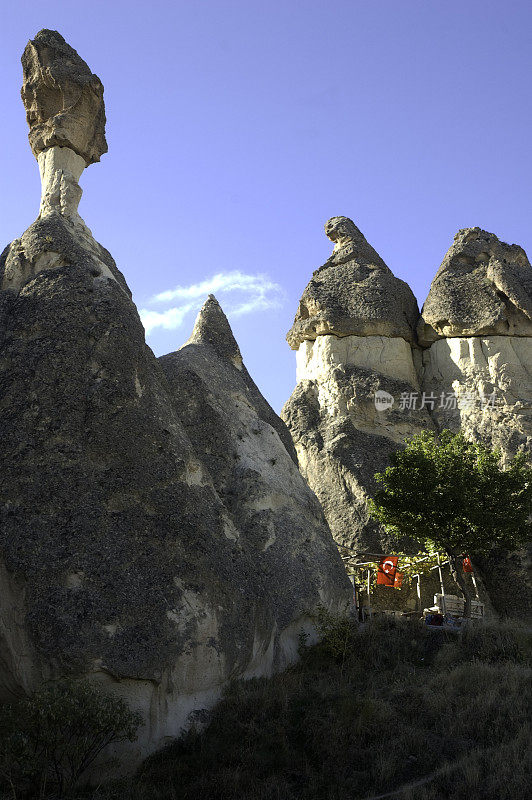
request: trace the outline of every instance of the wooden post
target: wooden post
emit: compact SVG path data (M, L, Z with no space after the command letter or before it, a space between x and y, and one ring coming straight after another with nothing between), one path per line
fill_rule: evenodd
M357 615L357 617L359 617L359 613L357 593L356 578L355 573L353 573L350 577L353 588L353 599L355 611Z
M370 594L370 580L371 572L368 568L367 575L367 588L368 608L369 616L371 619L372 615L371 601Z
M472 580L475 591L476 599L479 600L480 600L477 584L475 579L474 572L472 572L471 575Z
M439 553L437 553L437 562L440 584L442 600L442 611L445 616L446 611L445 594L441 567Z
M421 603L420 582L420 574L417 574L412 577L417 578L416 591L416 611L421 611Z

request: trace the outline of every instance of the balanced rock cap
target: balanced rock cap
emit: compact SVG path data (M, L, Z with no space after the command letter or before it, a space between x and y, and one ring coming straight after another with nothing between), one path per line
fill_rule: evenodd
M21 93L30 130L29 137L30 145L35 156L50 147L57 146L70 148L83 158L87 165L99 161L102 154L108 151L105 135L105 110L103 96L104 89L100 80L90 69L86 63L57 31L42 29L27 45L22 56L23 82Z
M430 345L433 341L445 337L466 337L484 335L532 336L532 268L525 252L519 245L503 243L493 234L476 227L459 230L433 281L426 301L423 307L417 333L421 344Z
M325 226L326 235L335 245L333 253L324 265L315 271L312 278L303 293L293 325L286 337L291 349L298 349L303 340L312 340L322 334L369 336L401 337L410 342L414 341L415 328L419 315L417 302L409 286L395 276L350 218L340 216L329 219Z

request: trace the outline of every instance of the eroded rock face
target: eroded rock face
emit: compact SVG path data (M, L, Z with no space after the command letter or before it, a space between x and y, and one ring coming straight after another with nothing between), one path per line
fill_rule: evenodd
M145 342L144 331L125 280L108 251L96 242L64 193L80 165L72 148L55 145L44 150L47 198L38 220L3 252L0 261L0 543L0 622L0 698L28 690L45 680L71 675L103 683L142 712L145 722L136 745L127 752L133 762L188 726L197 711L212 706L229 679L271 673L295 660L300 630L316 635L309 616L319 603L346 610L351 589L316 501L299 475L288 433L251 381L220 311L202 314L184 354L192 362L171 382ZM232 405L235 418L216 417L218 406ZM195 420L209 435L203 440L193 424L193 410L204 409ZM206 359L215 383L199 369ZM228 453L216 449L218 441L227 442ZM259 433L249 433L248 421Z
M302 342L325 334L367 336L401 337L408 341L412 341L419 312L415 298L407 284L396 278L351 220L346 217L333 217L325 224L326 235L335 243L333 254L324 265L315 271L312 278L303 293L293 325L286 338L291 348L297 350Z
M346 250L352 263L372 262L380 265L371 274L375 296L386 298L379 305L369 293L367 310L362 310L367 279L363 273L361 283L348 283L335 294L334 282L328 283L327 305L320 307L321 319L331 319L339 306L353 314L353 330L364 320L374 319L372 335L330 335L321 323L312 327L318 316L301 319L301 305L289 338L297 350L297 385L282 414L294 438L301 469L320 500L336 541L360 551L384 552L389 545L383 531L368 518L367 501L375 489L374 473L387 467L392 450L403 446L405 439L425 428L462 430L469 438L500 449L506 459L519 451L532 455L532 269L523 248L498 241L496 236L476 228L459 231L437 274L417 325L421 348L414 336L415 320L408 335L374 335L380 324L377 309L396 307L387 313L392 321L399 319L404 308L403 296L388 292L390 278L386 268L353 225L335 217L329 224L336 244L332 259ZM528 619L532 611L530 552L503 554L479 564L494 607L502 614ZM317 293L312 280L302 297ZM402 542L399 549L412 550L413 543ZM375 401L394 398L392 407ZM342 292L352 293L353 300L344 301ZM293 332L307 337L298 343ZM342 334L352 323L344 319Z
M159 359L180 410L180 417L194 449L204 469L213 476L214 486L239 534L239 545L250 555L256 570L253 586L241 586L249 603L256 606L255 615L275 638L275 632L291 625L294 616L304 618L309 609L321 602L338 607L345 598L343 591L346 586L345 574L319 504L298 470L294 448L288 430L266 402L247 372L227 320L215 298L210 296L199 315L192 336L181 349Z
M420 351L412 348L418 314L417 304L408 286L396 278L350 220L344 217L334 217L325 226L327 235L335 242L334 254L315 274L303 294L293 327L287 337L291 346L297 349L297 386L281 413L293 437L301 469L321 503L335 539L338 543L364 551L382 552L390 545L382 527L369 520L366 502L375 489L374 474L388 465L391 452L402 446L406 437L432 425L426 408L400 408L400 398L420 391L414 358L421 359ZM375 402L379 396L393 400L393 405L384 407Z
M5 569L21 588L25 637L24 660L19 659L17 638L3 643L15 668L3 682L19 687L67 674L82 675L98 680L134 682L130 698L146 715L151 705L159 710L143 730L139 747L145 751L184 725L189 709L202 693L214 697L230 672L247 668L257 630L253 614L235 608L234 585L240 581L252 583L254 566L234 543L238 537L208 475L204 473L178 417L159 366L144 342L144 331L124 283L109 254L98 250L113 278L97 272L70 223L54 214L34 224L7 253L6 264L15 250L29 267L27 280L21 287L0 292L0 402L2 409L0 536ZM49 264L36 271L33 267L38 262Z
M77 210L82 193L79 182L83 170L108 150L105 135L105 113L102 84L98 77L92 73L87 65L56 31L42 30L26 46L22 59L24 80L21 94L26 110L30 144L39 164L42 188L39 218L51 213L57 213L84 227ZM93 237L87 229L89 241Z
M432 416L438 429L462 430L469 439L482 441L485 445L500 449L506 459L520 451L532 458L532 268L523 248L500 241L495 235L475 228L459 231L434 280L422 311L418 332L424 345L421 383L423 391L437 398ZM515 554L503 554L482 563L484 579L494 605L500 613L529 620L532 615L532 591L531 550Z
M528 337L495 336L441 338L423 352L423 390L437 399L432 414L438 429L462 430L470 439L479 439L510 457L520 450L532 454L532 339Z
M475 228L459 231L434 280L422 311L418 329L426 348L423 353L422 387L427 393L450 398L444 405L436 403L433 414L438 428L462 429L469 438L480 439L510 456L520 450L532 453L532 268L523 249L500 241L495 235Z
M103 86L99 78L93 74L88 66L58 32L42 29L27 45L22 56L23 76L22 98L26 111L27 121L30 128L29 137L31 148L36 157L50 146L68 147L84 159L86 165L100 160L101 155L108 151L105 136L105 110L103 98Z

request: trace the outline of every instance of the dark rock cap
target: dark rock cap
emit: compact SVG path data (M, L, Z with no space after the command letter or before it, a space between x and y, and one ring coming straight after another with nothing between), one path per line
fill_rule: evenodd
M69 147L85 159L87 165L99 161L101 155L108 150L105 135L105 110L103 96L104 88L99 78L93 74L87 64L57 31L43 29L27 44L22 56L23 82L21 93L29 126L29 142L36 158L40 152L52 146Z
M348 217L333 217L325 225L325 233L335 244L334 252L324 265L315 271L312 278L303 293L293 325L286 337L291 349L297 349L306 338L312 340L323 334L368 336L379 335L390 337L401 337L410 342L414 340L414 332L419 313L416 300L409 286L395 276L353 222Z
M423 307L418 328L420 344L428 345L439 338L460 336L497 335L532 336L532 268L525 252L519 245L503 243L493 234L476 227L459 230L433 281L426 301Z

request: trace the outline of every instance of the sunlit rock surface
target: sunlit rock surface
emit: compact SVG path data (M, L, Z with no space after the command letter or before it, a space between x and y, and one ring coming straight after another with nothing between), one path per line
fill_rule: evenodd
M477 228L467 228L458 232L433 281L418 324L419 342L425 346L439 338L496 335L532 337L532 270L525 252L519 245L509 245L501 241L493 234Z
M294 440L301 469L320 501L336 541L354 548L379 552L390 545L382 527L369 520L366 501L375 489L374 474L388 466L391 452L404 444L404 438L433 425L425 408L400 408L400 398L419 391L419 379L414 360L421 361L421 351L412 348L419 311L415 299L408 285L396 278L350 219L336 216L327 222L324 230L335 244L333 255L313 276L302 296L293 326L287 336L290 346L297 350L297 386L281 412ZM375 401L379 394L393 401L393 406L382 407Z
M374 474L388 466L391 452L409 436L424 429L463 431L467 437L501 450L504 460L517 452L532 453L532 269L523 248L501 242L495 235L476 228L459 231L433 282L420 317L409 293L392 275L352 222L343 217L330 219L325 230L335 242L333 256L313 276L302 297L288 340L296 352L296 388L281 413L293 436L301 468L321 502L336 541L358 551L383 552L390 546L382 531L368 518L367 501L375 489ZM495 608L502 613L526 619L531 617L529 555L501 553L480 565ZM393 549L413 549L405 542L393 545Z
M503 243L493 234L477 228L470 228L458 232L433 281L418 324L418 333L424 346L421 385L426 394L445 399L436 403L432 415L438 429L462 430L469 439L481 441L491 447L500 449L505 459L520 451L532 458L532 268L525 252L520 246ZM530 550L516 554L504 554L482 562L483 575L494 605L498 611L527 620L532 619L532 579Z
M39 218L3 252L0 261L0 553L0 649L0 696L5 700L48 679L71 675L102 683L142 712L144 723L137 743L126 748L132 762L177 734L214 703L229 680L280 670L295 659L301 630L316 636L310 616L319 603L344 613L351 599L350 586L319 506L297 470L291 437L248 376L221 310L202 314L176 374L172 356L168 375L145 343L144 331L125 280L108 251L97 243L77 213L77 182L83 166L103 151L102 103L83 101L85 87L102 99L87 67L67 45L57 48L68 57L55 72L57 33L44 31L25 52L25 82L28 61L36 47L35 63L65 94L79 87L80 99L70 105L59 136L55 118L35 139L44 187Z
M312 340L322 334L369 336L401 337L412 342L418 315L418 308L414 295L406 283L396 278L378 254L351 220L346 217L332 217L325 226L326 235L335 243L333 253L324 265L316 269L302 295L293 325L287 335L287 340L291 348L296 350L304 340Z
M22 97L29 127L29 139L32 150L36 157L48 148L56 146L67 147L82 157L87 165L100 160L101 154L108 152L105 136L105 110L103 98L103 86L100 80L74 50L57 31L42 29L27 45L22 56L23 76Z

